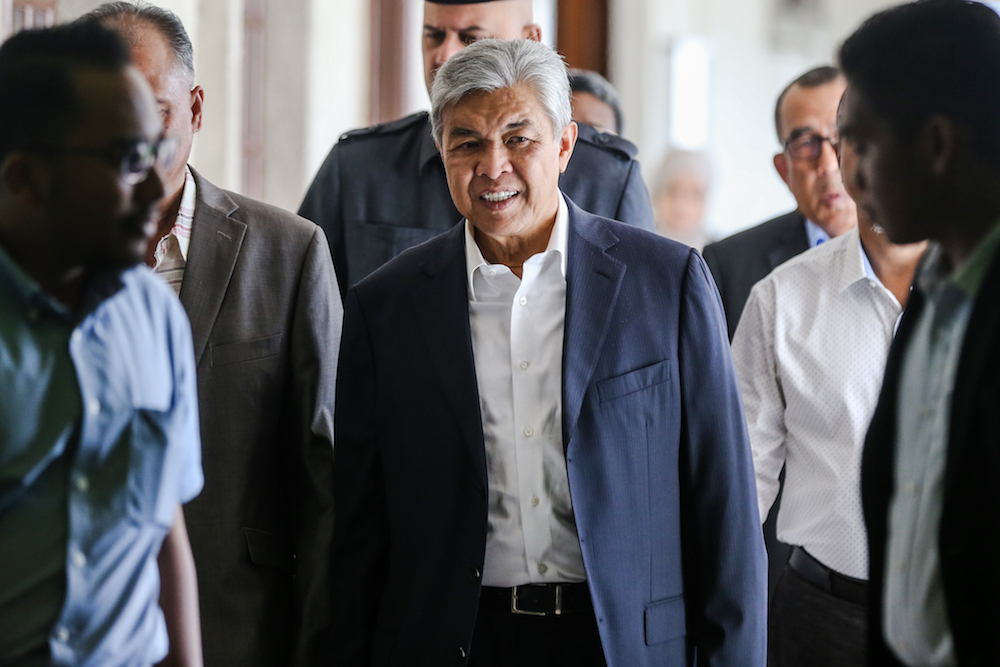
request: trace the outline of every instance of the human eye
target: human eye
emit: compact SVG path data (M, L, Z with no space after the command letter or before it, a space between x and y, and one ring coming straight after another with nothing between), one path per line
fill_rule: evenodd
M529 141L527 137L521 136L513 136L507 139L507 144L512 145L520 145L525 143Z
M460 36L462 43L467 46L482 39L482 37L476 34L470 33L462 33Z
M442 43L444 36L444 32L439 30L425 29L423 35L424 42L429 45L436 45Z

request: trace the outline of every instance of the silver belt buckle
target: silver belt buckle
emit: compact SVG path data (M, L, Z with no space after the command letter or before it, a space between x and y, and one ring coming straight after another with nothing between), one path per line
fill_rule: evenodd
M511 588L511 613L514 614L534 616L538 616L542 617L547 616L547 612L539 612L523 610L519 609L517 605L518 599L518 585ZM561 589L557 586L556 593L556 614L561 614Z

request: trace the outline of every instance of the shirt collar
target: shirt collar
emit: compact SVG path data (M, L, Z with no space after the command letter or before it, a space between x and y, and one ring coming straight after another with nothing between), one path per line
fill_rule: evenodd
M558 252L560 256L560 268L565 279L567 272L568 229L569 223L568 209L561 191L558 198L558 206L557 213L545 252L554 251ZM465 226L465 244L467 268L468 292L470 300L475 298L473 278L476 270L482 267L489 266L474 238L472 225L467 218L464 222Z
M870 278L878 281L865 253L858 228L856 226L843 235L842 239L834 239L839 257L840 272L838 286L838 290L842 292L859 280Z
M171 231L176 238L182 256L186 262L191 238L193 217L196 204L197 187L190 167L185 167L185 179L178 214Z
M818 225L807 218L805 220L806 233L808 238L810 249L830 240L829 234Z

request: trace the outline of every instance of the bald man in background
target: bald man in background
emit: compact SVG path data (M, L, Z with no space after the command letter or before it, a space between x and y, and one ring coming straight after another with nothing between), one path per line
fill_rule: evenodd
M346 133L331 151L312 183L298 213L322 226L328 238L342 292L404 250L453 227L462 218L453 203L448 190L443 164L431 135L431 124L427 112L420 112L399 120ZM651 202L635 158L638 149L630 142L581 124L574 154L560 181L560 188L585 211L653 230ZM424 2L422 48L425 79L428 91L438 68L469 43L488 38L541 40L541 28L533 22L532 0L484 0L461 3L437 0Z

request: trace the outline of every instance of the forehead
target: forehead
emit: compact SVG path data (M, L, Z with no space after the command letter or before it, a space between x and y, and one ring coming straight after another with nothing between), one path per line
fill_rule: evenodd
M880 118L866 99L861 91L850 87L845 91L838 115L838 128L844 138L856 138L863 135L868 136L878 129L883 129L887 127L884 121Z
M474 131L479 134L504 131L510 124L526 121L535 126L551 129L551 124L537 93L533 87L523 84L512 87L488 92L478 92L467 95L443 113L444 129L446 134L452 130Z
M146 78L157 92L161 88L181 82L182 74L173 52L167 40L156 27L148 23L143 22L129 29L131 57L136 66Z
M146 81L133 65L123 70L114 71L86 68L77 73L75 80L81 104L82 114L75 133L89 142L98 144L114 138L139 136L147 138L154 137L160 132L160 122L152 94Z
M782 102L781 113L783 135L797 128L808 127L818 129L835 126L838 107L847 82L840 77L828 83L813 87L792 86L786 94Z
M519 34L501 34L514 28L519 29L524 26L517 25L516 2L509 0L497 0L492 2L456 5L444 5L431 2L424 2L424 21L426 25L439 29L462 30L472 28L478 28L490 33L493 37L514 38Z

